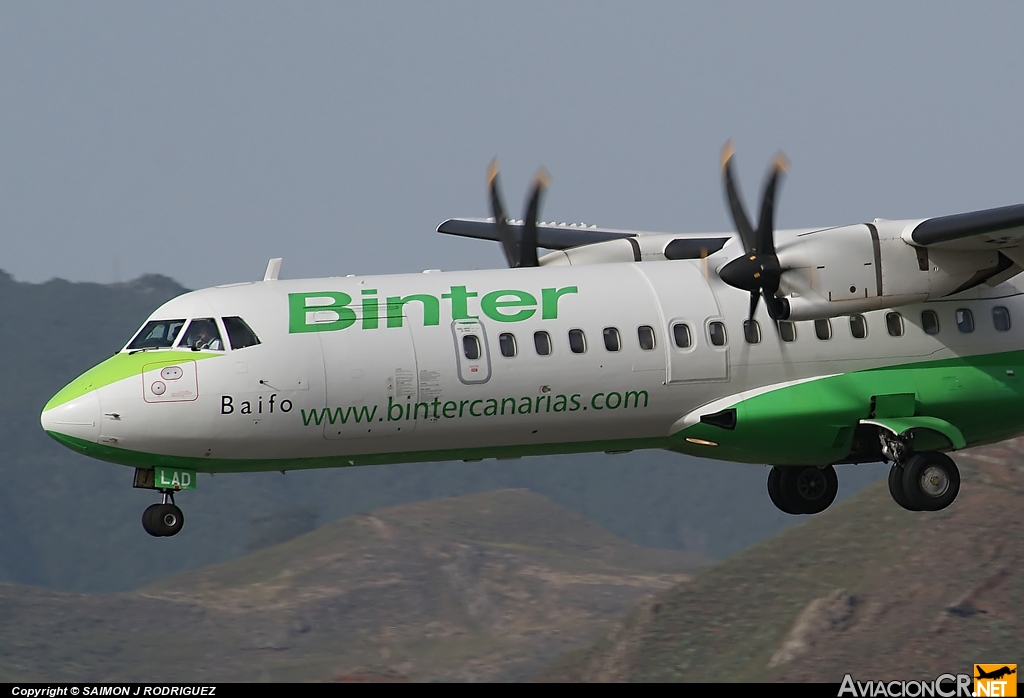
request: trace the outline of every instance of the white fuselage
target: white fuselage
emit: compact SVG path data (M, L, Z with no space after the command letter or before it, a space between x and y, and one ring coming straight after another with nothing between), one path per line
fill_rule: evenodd
M44 414L44 426L118 449L237 464L232 469L246 470L246 462L280 459L336 459L363 454L393 454L389 460L471 457L473 449L509 449L508 454L654 447L694 421L702 406L801 380L874 367L1019 348L1019 323L1003 333L992 328L991 308L1005 305L1016 318L1024 318L1024 306L1017 286L980 287L955 299L899 307L903 335L891 336L884 309L866 313L867 337L854 338L848 317L831 319L831 339L818 339L813 321L797 322L795 342L781 342L762 304L758 311L760 342L747 343L744 332L749 296L722 284L701 260L669 261L257 282L196 291L168 301L151 319L215 318L224 336L223 317L241 316L261 340L256 346L190 355L174 349L145 350L137 372ZM960 308L973 308L976 331L959 333L953 314ZM936 312L942 332L926 335L920 324L924 308ZM673 327L686 324L691 345L679 348ZM550 354L538 354L535 333L550 336ZM724 324L725 343L713 345L714 323ZM644 328L654 331L651 347Z

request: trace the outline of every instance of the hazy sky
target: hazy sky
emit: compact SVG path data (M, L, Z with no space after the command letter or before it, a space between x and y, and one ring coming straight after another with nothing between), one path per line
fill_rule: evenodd
M542 218L648 230L729 230L718 170L719 148L733 136L744 193L754 198L771 155L781 147L793 163L778 206L780 226L839 224L869 219L922 217L1024 202L1024 40L1024 5L1017 3L610 3L350 2L326 3L84 3L4 2L0 11L0 266L20 280L127 280L148 272L164 273L193 288L261 277L268 257L283 256L282 278L502 266L498 245L437 235L434 227L448 216L486 216L485 173L490 158L499 156L508 207L518 218L530 176L542 164L553 174Z

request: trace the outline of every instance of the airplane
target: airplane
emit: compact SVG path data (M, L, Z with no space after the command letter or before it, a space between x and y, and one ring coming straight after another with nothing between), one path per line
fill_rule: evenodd
M976 665L976 669L979 674L974 678L983 679L993 679L997 680L1016 673L1016 668L1012 669L1009 666L1005 665L1000 668L990 672L986 672Z
M731 140L722 152L721 173L734 232L660 233L538 221L547 174L537 174L521 221L506 217L494 161L487 176L491 218L448 218L437 232L500 242L510 268L293 280L279 279L280 259L271 260L262 281L230 284L183 294L159 307L119 352L72 381L46 404L40 417L43 430L66 447L91 457L135 468L134 486L160 493L143 514L143 528L156 538L178 534L184 521L173 495L196 487L197 473L268 471L426 461L499 459L548 454L664 449L698 457L771 466L766 483L770 500L786 514L822 513L839 490L835 465L888 462L890 492L897 505L914 512L939 511L956 500L960 474L949 452L1009 438L1024 432L1022 329L1024 325L1024 204L925 219L883 220L820 228L774 230L775 193L788 164L780 154L769 167L757 221L748 218L733 172Z

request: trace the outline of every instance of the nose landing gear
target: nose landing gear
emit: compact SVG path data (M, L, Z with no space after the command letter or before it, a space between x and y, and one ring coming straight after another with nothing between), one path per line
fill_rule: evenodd
M167 490L162 490L162 503L153 504L146 508L142 517L143 529L153 537L168 537L177 534L183 526L183 515L181 510L175 505L173 491Z
M159 467L153 468L136 468L133 483L134 488L160 491L162 501L146 508L142 516L143 529L150 535L156 537L167 537L176 535L182 528L184 519L182 512L175 504L174 493L181 490L195 489L196 472L190 470Z
M767 484L770 498L777 508L786 513L793 515L815 514L825 510L834 500L838 491L838 479L833 467L829 465L824 468L792 466L786 467L774 466L770 471Z
M957 467L953 460L943 453L931 451L913 454L903 462L898 461L893 464L888 479L890 492L894 500L902 507L910 511L938 511L950 505L958 495L960 484L960 475Z

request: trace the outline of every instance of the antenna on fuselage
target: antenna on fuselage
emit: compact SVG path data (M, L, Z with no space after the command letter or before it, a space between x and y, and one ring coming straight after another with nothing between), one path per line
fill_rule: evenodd
M279 273L282 261L282 258L274 258L269 260L264 277L263 281L274 281L278 280Z

